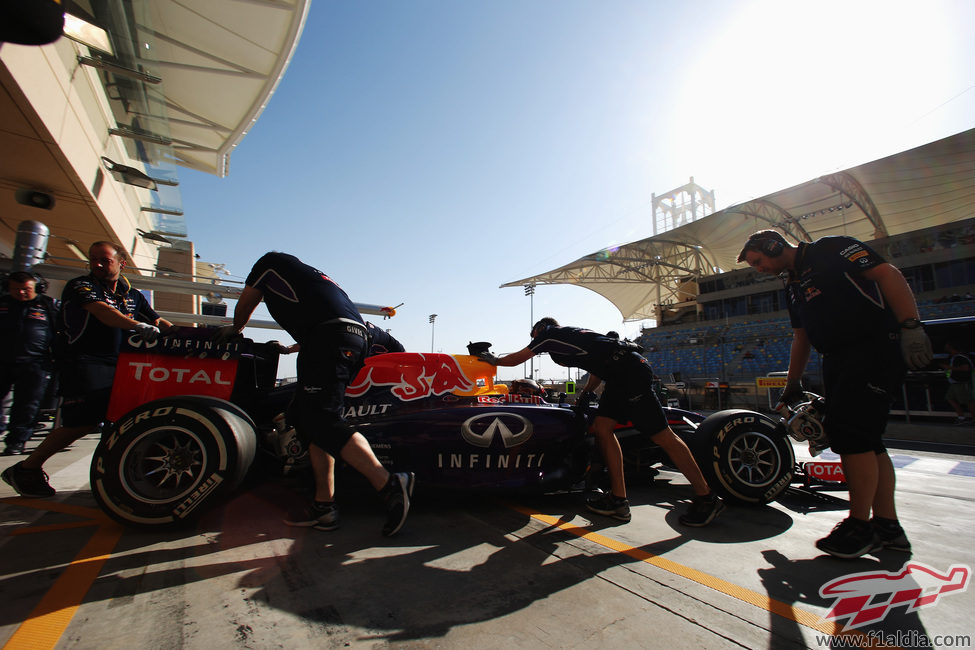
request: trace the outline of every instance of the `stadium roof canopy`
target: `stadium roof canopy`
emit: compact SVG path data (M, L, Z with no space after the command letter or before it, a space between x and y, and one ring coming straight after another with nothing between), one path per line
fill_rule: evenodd
M179 165L225 177L228 172L230 154L260 115L285 71L300 37L311 0L208 0L204 2L188 3L171 0L152 0L148 5L150 14L140 29L151 33L146 42L152 42L154 64L150 65L164 81L169 133Z
M737 265L736 258L749 234L770 227L783 233L791 242L812 241L826 235L841 234L869 241L975 216L975 128L910 150L832 174L828 174L784 190L726 208L688 224L642 240L595 252L561 267L502 285L507 288L529 284L574 284L590 289L610 300L622 313L624 320L654 319L654 305L669 302L681 302L686 296L679 294L680 283L733 269Z

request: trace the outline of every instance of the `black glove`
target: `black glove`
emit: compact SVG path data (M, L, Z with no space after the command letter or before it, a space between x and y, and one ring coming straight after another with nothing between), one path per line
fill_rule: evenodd
M577 397L576 402L573 408L576 413L583 415L588 411L590 404L596 399L596 394L591 391L584 391Z
M783 391L779 399L778 404L782 404L789 405L805 401L805 392L800 381L789 381Z
M485 350L485 351L480 352L475 356L480 360L495 366L499 365L498 363L501 357L499 357Z
M218 345L224 344L240 334L240 331L233 325L228 325L217 328L211 336L211 341Z
M149 343L154 343L158 338L160 334L160 330L155 326L148 323L140 322L133 328L144 342Z

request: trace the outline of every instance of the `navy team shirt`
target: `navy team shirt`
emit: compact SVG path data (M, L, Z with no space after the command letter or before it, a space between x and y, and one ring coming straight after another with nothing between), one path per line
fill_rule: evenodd
M876 283L863 277L863 272L885 263L884 259L867 245L853 238L842 236L828 236L811 243L798 243L795 270L790 276L787 293L791 324L795 328L804 328L813 347L822 354L870 342L889 339L899 330L896 320Z
M126 331L103 323L85 309L85 305L97 302L103 302L135 320L152 324L160 318L142 293L132 287L124 276L119 278L114 292L92 275L88 275L69 280L62 293L62 306L61 310L62 326L67 345L64 351L67 355L90 357L111 361L117 359L123 335L127 335Z
M547 353L556 364L567 367L578 367L602 379L612 376L613 362L613 355L621 350L618 340L590 330L572 327L551 327L531 341L528 347L536 354Z
M363 319L346 293L326 274L302 262L293 255L277 252L268 252L255 263L246 279L245 284L262 291L264 301L273 319L280 325L300 344L311 328L321 323L342 322L363 326Z

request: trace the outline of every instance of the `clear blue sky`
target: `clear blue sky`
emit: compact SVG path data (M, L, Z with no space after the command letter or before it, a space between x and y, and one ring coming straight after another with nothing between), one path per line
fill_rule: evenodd
M190 236L203 260L223 263L242 278L256 259L269 249L290 252L331 275L356 302L404 305L394 319L378 321L413 351L436 351L463 353L468 340L491 340L497 353L521 349L529 342L530 305L521 288L499 289L500 284L555 268L596 250L652 235L650 197L687 183L689 177L716 193L718 208L975 127L975 1L784 1L417 0L314 1L294 58L264 113L233 154L227 179L181 169L182 195ZM637 335L641 323L623 323L618 309L590 290L562 285L537 288L533 318L550 315L567 324ZM544 356L534 360L540 378L565 378L566 372ZM270 331L251 329L244 332L258 340L272 338ZM520 369L501 369L502 380L522 376ZM428 315L438 313L433 333Z

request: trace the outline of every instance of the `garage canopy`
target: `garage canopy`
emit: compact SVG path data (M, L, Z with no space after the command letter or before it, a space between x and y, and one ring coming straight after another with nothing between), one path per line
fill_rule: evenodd
M163 79L169 134L177 164L224 177L228 172L230 154L260 115L285 71L300 37L311 0L210 0L188 3L172 0L153 0L146 5L148 13L143 24L138 25L143 41L151 44L151 62L145 67Z
M655 304L683 301L687 296L677 294L681 283L735 268L736 258L748 236L757 230L775 228L793 242L812 241L826 235L842 234L869 241L975 216L975 128L932 143L813 180L765 196L729 207L698 220L653 237L596 252L548 272L506 283L501 287L514 287L529 284L575 284L599 293L615 305L626 320L654 319Z

